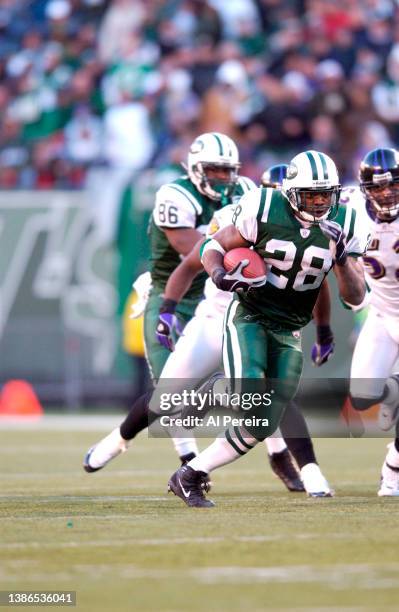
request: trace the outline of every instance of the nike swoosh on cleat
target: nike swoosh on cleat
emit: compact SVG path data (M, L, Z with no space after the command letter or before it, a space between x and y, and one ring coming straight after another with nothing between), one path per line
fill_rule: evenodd
M179 479L178 478L179 482L179 483L184 495L187 499L190 497L191 491L187 492L184 488L181 482L180 477Z

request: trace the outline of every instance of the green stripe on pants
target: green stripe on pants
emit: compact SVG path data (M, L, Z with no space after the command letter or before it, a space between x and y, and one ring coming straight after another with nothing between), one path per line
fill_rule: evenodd
M246 309L241 303L236 301L227 314L225 326L225 340L227 348L224 352L225 372L236 373L238 356L233 345L234 337L238 343L241 374L239 380L235 379L235 385L232 390L239 388L241 395L241 407L244 401L253 407L246 411L246 416L253 417L254 424L244 428L257 439L261 440L271 435L276 429L286 406L296 393L300 378L303 360L300 336L297 332L280 329L270 329L267 319L259 315L255 315ZM269 423L267 427L258 424L256 420L268 419ZM271 405L268 405L263 399L270 391ZM255 405L255 395L261 397L262 401Z

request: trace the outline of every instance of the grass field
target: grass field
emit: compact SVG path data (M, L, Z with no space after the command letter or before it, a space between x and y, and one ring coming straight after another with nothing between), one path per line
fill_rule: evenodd
M84 611L110 610L158 611L257 611L269 609L302 610L397 610L399 597L398 499L379 499L376 492L386 439L316 440L316 447L323 470L336 490L336 498L312 500L301 494L289 494L271 474L261 444L245 458L214 473L212 496L218 507L210 510L187 509L178 498L166 494L166 483L177 462L169 440L150 440L143 434L126 453L101 472L89 475L82 471L81 462L86 449L119 421L72 418L49 420L33 427L8 429L0 425L1 485L0 510L0 589L5 590L77 590L77 609Z

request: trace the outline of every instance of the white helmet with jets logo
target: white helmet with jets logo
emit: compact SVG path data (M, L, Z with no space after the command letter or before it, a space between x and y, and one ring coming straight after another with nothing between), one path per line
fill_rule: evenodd
M215 201L219 201L230 196L233 191L238 178L238 170L240 166L238 149L232 139L223 134L215 132L201 134L195 139L191 146L188 154L187 169L189 177L192 182L202 194Z
M295 156L291 161L287 169L286 177L283 181L282 190L299 218L312 223L317 223L331 215L338 205L341 187L336 166L333 160L327 155L317 151L309 150Z

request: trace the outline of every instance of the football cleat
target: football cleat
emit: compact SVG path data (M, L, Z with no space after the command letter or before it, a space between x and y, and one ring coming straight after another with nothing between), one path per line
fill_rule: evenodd
M180 456L181 466L187 465L190 461L196 457L195 453L192 452L182 456ZM208 493L211 489L212 487L212 482L210 479L209 474L207 474L202 484L204 491Z
M215 504L210 500L206 499L204 491L208 491L206 481L208 475L204 472L195 470L188 465L184 465L173 474L168 483L168 492L172 492L183 500L186 505L190 507L213 507Z
M387 379L386 386L388 389L388 395L389 401L381 402L378 417L378 426L384 431L388 431L397 422L399 414L399 374L395 374Z
M291 454L287 448L282 451L268 456L271 468L276 475L284 484L289 491L294 492L304 492L305 490L304 486L301 480L300 475L292 460Z
M109 434L96 445L95 445L88 450L83 463L83 467L86 472L91 473L95 472L101 469L117 456L128 449L128 441L124 440L120 435L119 426Z
M334 491L330 487L327 481L323 475L319 467L316 463L309 463L301 468L301 477L305 490L309 497L315 498L330 497L334 496Z
M384 461L382 468L380 487L378 492L378 496L392 496L394 497L399 496L399 467L395 467L389 464L388 460L389 456L392 452L393 443L388 444L388 453Z

